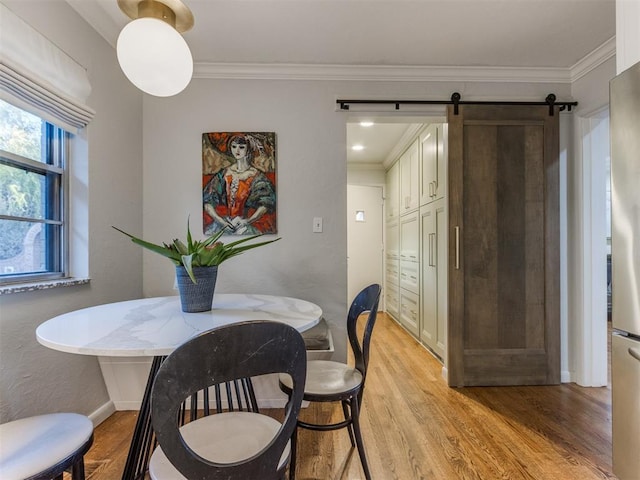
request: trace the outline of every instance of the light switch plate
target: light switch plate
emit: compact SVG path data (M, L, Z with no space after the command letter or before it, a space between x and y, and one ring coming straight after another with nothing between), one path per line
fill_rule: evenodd
M313 232L316 233L322 233L323 229L323 218L321 217L314 217L313 220Z

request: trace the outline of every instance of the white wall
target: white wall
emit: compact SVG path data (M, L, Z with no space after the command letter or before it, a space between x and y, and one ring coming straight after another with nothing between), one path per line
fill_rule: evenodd
M311 82L219 81L195 79L183 93L171 99L144 98L144 237L150 240L165 240L184 235L187 216L190 215L193 233L202 238L201 136L204 132L227 131L276 131L277 157L278 242L246 253L223 264L219 270L216 290L220 292L248 292L294 296L319 304L333 327L338 358L346 359L344 320L346 316L346 224L345 213L346 191L346 132L343 116L335 111L325 84ZM150 253L144 256L144 295L171 294L173 285L173 264ZM312 233L312 217L323 217L323 234Z
M71 193L73 197L74 274L91 276L90 285L4 295L0 299L0 423L34 414L57 411L73 411L89 414L105 406L109 401L97 360L93 357L62 353L43 347L35 339L36 326L53 316L86 306L139 297L142 293L141 252L137 249L130 249L127 241L109 226L114 225L140 226L142 219L142 96L124 77L117 64L114 50L62 0L28 1L2 1L6 6L49 39L87 69L93 92L86 103L98 112L88 128L75 138L72 159Z
M372 168L372 167L353 165L347 165L347 184L352 185L377 186L383 186L383 191L386 184L386 172L383 166Z
M613 56L604 62L584 76L573 82L571 89L571 94L579 103L574 110L574 116L586 118L601 110L609 104L609 81L615 76L616 62L617 56Z
M617 63L616 72L620 73L633 65L640 60L640 1L636 0L616 0L616 41Z

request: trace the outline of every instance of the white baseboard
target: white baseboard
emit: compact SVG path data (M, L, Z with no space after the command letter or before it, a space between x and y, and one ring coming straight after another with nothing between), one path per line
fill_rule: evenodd
M117 408L112 401L109 401L90 414L88 416L92 422L95 427L99 425L115 412Z

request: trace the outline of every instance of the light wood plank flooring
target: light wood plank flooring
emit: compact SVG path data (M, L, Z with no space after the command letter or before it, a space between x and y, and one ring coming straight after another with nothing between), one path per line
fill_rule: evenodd
M582 388L573 384L545 387L481 387L450 389L441 376L441 365L389 317L381 313L373 336L370 368L362 415L363 433L373 478L377 480L450 479L507 480L570 480L615 479L611 466L611 427L610 388ZM299 435L298 480L354 480L364 478L357 453L351 449L347 432L313 432L302 430ZM117 412L96 429L94 445L86 457L88 480L115 480L120 478L135 419L135 412ZM313 406L303 411L303 418L322 420L340 417L341 409ZM279 411L263 412L278 417Z

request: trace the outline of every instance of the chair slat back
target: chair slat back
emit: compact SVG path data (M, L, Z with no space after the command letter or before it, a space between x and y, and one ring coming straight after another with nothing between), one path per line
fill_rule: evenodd
M294 328L282 323L267 321L250 321L217 328L204 333L186 342L168 356L158 371L152 390L152 423L159 443L168 459L187 479L209 479L242 480L252 478L268 480L278 478L277 465L286 446L294 431L303 396L306 373L306 354L304 342L301 336ZM233 464L218 464L199 456L184 441L178 429L180 407L183 401L193 393L213 385L249 377L272 373L287 373L293 378L294 388L285 408L285 418L277 435L263 450L247 461Z

